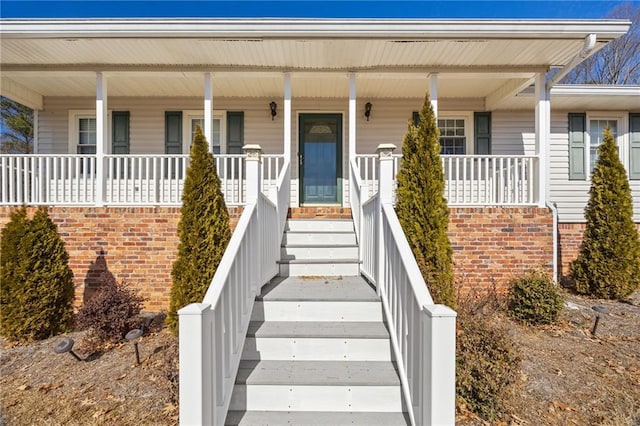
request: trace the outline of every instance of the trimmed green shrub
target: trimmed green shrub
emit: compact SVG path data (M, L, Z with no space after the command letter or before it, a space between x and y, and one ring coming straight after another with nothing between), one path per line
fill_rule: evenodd
M178 255L172 270L173 284L171 290L170 306L166 323L173 332L177 334L178 318L177 311L187 304L201 302L210 284L231 237L228 212L221 189L213 156L208 150L208 144L198 126L190 154L190 164L187 170L182 198L183 202L178 230L180 241L178 248Z
M603 142L598 149L598 158L591 179L590 197L585 211L586 227L578 257L571 265L571 272L577 292L601 298L616 299L624 298L640 287L640 241L637 229L633 221L632 198L626 170L620 161L616 144L611 132L608 128L604 134Z
M514 318L523 322L536 325L541 324L550 324L555 322L563 308L564 302L564 298L558 287L543 271L538 270L534 270L521 277L511 280L509 287L508 302L508 306L509 314Z
M457 323L458 327L456 351L456 392L459 404L463 404L470 410L485 420L490 421L504 418L506 414L506 403L513 395L520 371L521 359L514 341L509 335L507 330L494 321L497 312L487 312L487 309L497 309L497 305L491 301L483 300L474 304L459 302Z
M58 234L56 225L50 220L46 207L41 207L36 212L32 220L27 220L25 208L14 213L2 233L2 275L1 310L2 318L0 330L4 336L11 340L22 341L29 341L47 338L70 329L73 321L73 303L74 295L73 274L68 264L68 255L64 247L64 243Z
M407 132L404 138L402 150L403 156L397 178L398 185L397 190L396 212L426 283L435 302L455 308L455 292L451 243L448 236L449 210L444 195L444 177L440 154L439 133L432 107L427 95L419 113L420 122L416 124L410 119Z

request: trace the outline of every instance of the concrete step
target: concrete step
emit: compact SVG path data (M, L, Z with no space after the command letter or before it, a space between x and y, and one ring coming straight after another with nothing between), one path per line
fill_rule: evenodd
M247 360L324 360L343 361L347 360L362 361L392 361L392 353L388 332L383 323L378 322L251 322L243 350L242 359Z
M356 237L354 231L329 231L325 232L315 231L289 231L284 233L282 243L284 245L295 244L293 245L311 244L328 245L332 244L349 245L356 245Z
M334 258L353 259L357 259L359 255L358 245L354 244L321 244L288 244L285 246L281 247L281 251L280 260L306 259L330 259Z
M316 231L331 232L333 231L354 232L353 224L353 220L333 219L289 219L286 223L285 231Z
M278 261L279 267L279 274L283 276L357 276L360 272L360 262L357 257L345 259L340 258L336 259L300 259L282 260Z
M390 362L326 361L250 361L242 360L240 365L230 405L230 410L301 411L360 412L382 411L380 412L402 412L403 408L399 379L394 364Z
M411 423L406 413L356 412L320 412L260 411L250 411L246 412L238 411L229 411L225 425L232 426L289 426L293 425L316 426L345 426L349 425L364 426L405 426Z

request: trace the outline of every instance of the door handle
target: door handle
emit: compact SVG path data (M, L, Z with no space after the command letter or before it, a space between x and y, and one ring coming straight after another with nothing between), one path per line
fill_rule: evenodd
M304 156L302 154L298 153L299 165L302 166L304 161Z

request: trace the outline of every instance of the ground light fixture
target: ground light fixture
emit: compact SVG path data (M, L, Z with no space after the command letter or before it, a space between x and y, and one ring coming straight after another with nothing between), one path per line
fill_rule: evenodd
M140 359L138 345L138 339L142 336L144 332L143 328L138 328L140 329L134 329L130 331L125 335L125 339L129 341L133 342L135 353L136 361L137 365L140 365Z
M594 324L591 333L595 337L601 315L608 315L610 312L607 308L601 305L597 305L592 307L593 310L597 313L596 316Z
M54 351L56 354L69 353L78 361L83 361L83 359L78 356L72 349L74 344L74 340L68 337L64 337L58 341L54 347Z

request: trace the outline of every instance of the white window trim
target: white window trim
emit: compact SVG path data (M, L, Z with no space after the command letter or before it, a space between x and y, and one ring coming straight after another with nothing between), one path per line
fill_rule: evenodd
M182 126L183 130L183 153L189 154L191 141L191 123L193 119L204 119L204 110L182 110L183 122ZM220 119L220 146L221 154L226 154L227 150L226 136L226 110L213 110L213 119ZM210 149L211 151L211 144Z
M628 174L629 166L629 144L628 115L623 112L599 111L586 112L585 151L585 166L590 169L590 150L591 146L590 123L593 120L615 120L617 123L617 129L616 144L618 147L619 157ZM587 178L589 181L592 171L588 169Z
M77 154L77 147L79 143L79 119L84 118L92 118L96 119L96 109L88 109L84 110L69 110L68 121L68 154ZM105 142L105 154L111 154L112 149L111 136L111 111L109 109L107 119L107 139Z
M474 148L474 115L473 111L452 112L444 111L439 112L436 121L440 119L451 119L464 120L464 126L466 142L465 145L465 155L475 155Z

